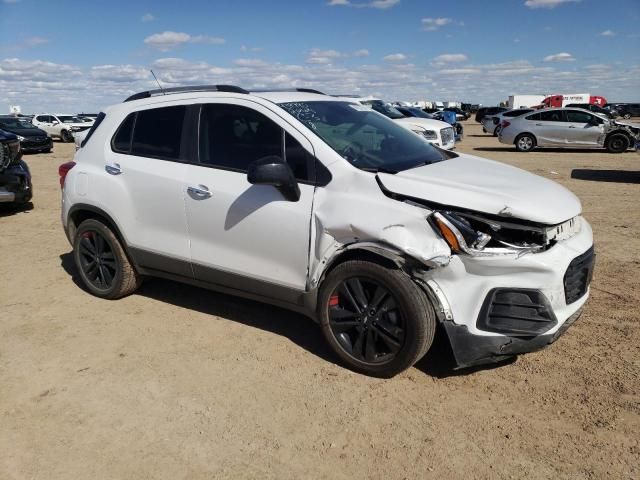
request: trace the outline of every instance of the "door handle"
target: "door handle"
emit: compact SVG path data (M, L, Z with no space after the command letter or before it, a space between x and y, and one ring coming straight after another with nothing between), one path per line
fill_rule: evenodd
M111 175L118 175L122 173L122 169L118 163L114 163L112 164L106 164L105 167L105 171Z
M207 186L200 184L196 186L188 186L187 192L193 196L199 199L203 199L210 198L212 195Z
M542 124L537 123L537 124L534 125L538 126L543 126L543 124Z
M577 128L574 126L569 126L568 128L573 129Z

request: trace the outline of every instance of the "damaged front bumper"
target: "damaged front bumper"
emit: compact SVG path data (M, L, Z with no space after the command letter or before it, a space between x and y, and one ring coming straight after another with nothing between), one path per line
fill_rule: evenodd
M496 362L511 356L542 349L557 339L578 319L587 300L595 259L591 227L582 219L582 228L575 236L559 242L547 251L528 254L518 258L474 258L456 255L447 267L427 271L416 278L429 293L438 311L440 322L449 339L458 368Z
M8 167L0 173L0 203L24 203L29 202L32 198L32 187L31 176L27 165L23 160L17 163Z

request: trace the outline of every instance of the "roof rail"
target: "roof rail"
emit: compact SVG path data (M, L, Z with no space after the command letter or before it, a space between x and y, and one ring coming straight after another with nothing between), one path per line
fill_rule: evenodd
M280 89L259 89L251 90L251 92L259 93L274 92L292 92L311 93L315 94L326 95L325 93L315 89L307 88L282 88Z
M147 98L154 96L169 94L193 92L204 92L211 91L226 92L248 94L248 91L236 86L230 85L201 85L197 86L190 86L174 87L159 89L145 91L134 94L125 99L124 102L132 101Z

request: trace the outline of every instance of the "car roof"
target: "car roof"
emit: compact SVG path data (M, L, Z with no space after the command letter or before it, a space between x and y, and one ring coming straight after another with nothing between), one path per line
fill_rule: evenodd
M250 95L259 97L277 104L282 103L298 102L329 101L348 102L349 99L327 95L313 93L290 91L261 91L259 92L250 92Z

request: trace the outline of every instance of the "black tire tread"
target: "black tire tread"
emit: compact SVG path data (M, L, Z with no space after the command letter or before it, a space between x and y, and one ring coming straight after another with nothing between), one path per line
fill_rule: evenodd
M345 365L358 372L377 377L390 378L411 367L425 355L433 343L436 326L436 315L430 300L422 289L405 273L398 269L392 269L370 261L356 260L351 260L343 263L334 268L326 277L321 287L318 304L318 315L324 335L331 347ZM383 279L394 288L393 293L397 300L405 304L419 320L415 322L415 334L403 348L402 352L390 363L377 366L364 365L351 358L337 345L329 326L328 311L326 307L330 294L341 279L364 274L374 278Z
M113 248L114 254L119 262L121 267L121 275L112 289L106 293L98 292L85 284L90 293L103 298L112 300L121 298L129 295L139 288L142 282L142 278L136 271L129 259L121 243L117 237L108 226L96 219L87 219L80 224L76 230L74 241L74 251L75 253L77 240L84 231L90 229L99 231L104 237L108 239ZM80 266L76 260L76 267L80 270Z

